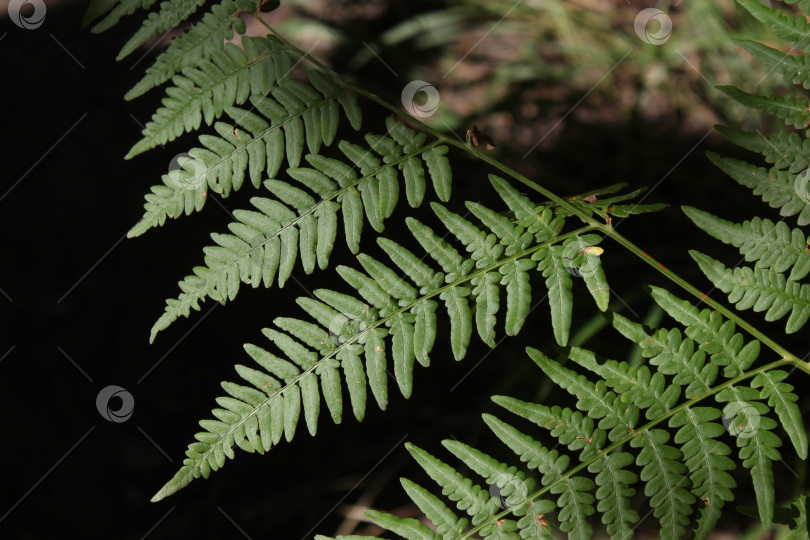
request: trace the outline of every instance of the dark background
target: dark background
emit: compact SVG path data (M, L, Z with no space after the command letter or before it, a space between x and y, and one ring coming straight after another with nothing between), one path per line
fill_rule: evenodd
M291 538L334 533L348 505L358 502L391 511L408 503L396 479L406 475L429 487L401 444L405 438L445 458L440 439L453 437L514 461L484 433L480 412L497 412L488 397L499 393L566 404L567 397L549 388L522 352L527 343L553 352L546 303L533 312L521 336L505 341L492 355L475 339L465 362L453 362L447 344L437 342L430 370L416 369L413 397L405 401L390 381L391 401L384 414L370 401L365 421L359 425L346 410L342 426L333 426L324 412L317 437L309 437L301 420L294 444L282 444L265 457L243 454L206 481L196 481L175 496L154 505L148 499L176 472L199 419L208 417L221 380L235 380L234 363L251 361L240 348L243 342L263 343L259 331L278 315L302 314L292 300L305 292L292 280L282 289L243 290L235 302L213 309L210 301L189 319L181 319L150 346L147 333L182 276L199 262L210 231L222 231L231 218L210 200L204 211L130 241L122 238L140 216L143 195L176 156L195 141L191 136L127 162L122 159L159 100L157 92L129 104L121 99L149 60L130 71L133 60L113 61L124 37L135 30L134 21L124 21L121 33L94 35L80 27L84 6L74 3L49 7L44 26L28 32L3 20L0 29L3 195L0 205L2 232L0 364L0 395L3 399L3 466L0 476L0 538L84 537L89 538ZM634 216L620 231L686 277L706 287L685 251L691 247L713 251L733 265L735 254L712 243L683 217L677 206L688 202L731 219L771 213L709 165L702 152L710 146L734 153L712 135L698 145L701 136L683 136L676 125L652 128L635 121L625 125L566 125L557 148L535 152L522 163L505 140L496 155L563 196L619 181L652 186L664 179L647 201L673 205L662 217ZM656 273L633 260L614 245L606 244L605 263L612 287L642 318L651 306L640 284L662 282ZM135 399L134 415L123 423L107 422L96 409L96 395L107 385L120 385ZM488 200L481 166L457 154L454 200ZM617 358L627 357L628 345L606 329L589 345ZM360 77L394 103L400 88L387 87L384 69L370 65ZM293 275L308 287L342 287L327 271L306 277L298 266ZM595 314L580 285L575 310L575 330ZM252 194L248 187L223 202L229 210L243 206ZM378 131L383 117L367 108L366 124ZM798 482L781 464L776 467L780 479ZM353 262L336 249L332 264ZM744 502L750 494L743 477L738 493ZM742 520L732 515L726 526L733 532ZM363 250L374 252L367 226ZM387 230L401 230L398 212ZM762 328L780 337L780 324ZM794 337L784 343L803 353ZM448 324L440 317L440 341ZM657 526L650 517L640 531Z

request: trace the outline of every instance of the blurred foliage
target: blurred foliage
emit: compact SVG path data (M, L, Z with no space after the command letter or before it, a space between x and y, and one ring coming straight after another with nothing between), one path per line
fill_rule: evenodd
M632 3L616 0L478 0L431 2L350 2L342 0L310 1L294 0L297 14L281 23L278 29L300 42L308 42L347 75L379 83L378 93L392 100L409 79L423 79L440 89L442 105L428 121L437 129L456 132L460 136L474 122L498 141L508 140L513 150L526 152L536 145L543 150L553 148L566 122L608 125L644 122L667 134L702 135L716 123L731 122L755 129L762 121L713 90L715 85L732 83L767 94L778 88L779 78L766 78L767 70L733 45L731 38L756 38L767 43L772 37L731 0L702 0ZM653 7L665 12L672 21L671 35L659 46L644 43L636 34L633 23L641 9ZM649 32L660 31L653 20Z

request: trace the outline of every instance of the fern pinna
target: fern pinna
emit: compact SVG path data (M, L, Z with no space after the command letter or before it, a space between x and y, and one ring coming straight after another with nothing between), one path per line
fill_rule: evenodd
M308 432L315 436L323 403L334 423L342 422L344 393L357 420L364 419L369 391L380 409L389 405L388 368L402 396L412 395L414 365L429 366L438 335L447 335L449 354L462 360L474 335L493 348L499 335L519 334L532 307L548 299L552 336L574 366L564 366L531 347L528 354L547 378L576 397L576 410L496 396L495 403L533 423L530 432L487 414L483 420L526 467L509 466L457 440L444 445L485 483L483 487L424 450L408 444L408 450L465 517L461 517L441 499L409 479L401 484L433 526L371 510L367 516L378 525L406 538L545 538L558 529L577 539L592 537L597 513L611 538L631 538L644 519L630 499L642 492L665 538L707 537L734 496L735 472L742 467L751 477L763 526L784 521L787 510L777 508L772 464L781 458L782 430L799 458L807 458L807 437L793 388L787 381L790 366L810 375L810 365L660 264L612 228L612 218L661 210L665 205L630 203L642 190L621 194L622 183L563 199L467 143L443 135L341 77L274 33L247 37L244 18L277 7L275 1L226 0L208 5L202 0L162 0L120 52L119 59L185 20L191 20L188 30L174 37L125 97L130 100L165 85L165 95L127 159L201 129L210 128L147 195L142 218L129 233L130 238L203 209L209 196L227 197L248 183L257 191L248 208L237 209L227 231L212 234L201 265L192 269L153 327L150 339L209 299L222 303L234 300L242 285L284 286L298 263L307 274L328 269L333 250L348 248L360 265L334 268L347 285L344 290L319 289L297 301L306 318L278 317L262 333L270 343L244 345L251 363L236 366L239 382L222 382L225 393L188 448L182 468L152 499L162 499L235 457L235 449L263 453L295 435L302 414ZM796 216L799 228L757 217L738 225L689 206L683 210L702 230L735 247L755 266L730 269L705 253L691 253L701 269L737 308L766 312L766 321L787 317L786 331L798 332L810 317L810 248L803 227L810 223L810 146L798 133L783 131L767 137L730 128L717 128L733 142L763 155L770 168L710 154L713 162L786 218ZM681 327L651 330L609 310L610 290L601 261L606 236L710 307L701 309L661 288L650 289L653 298ZM572 287L579 280L616 330L639 346L644 364L607 360L584 348L569 346L573 307ZM453 197L452 148L476 157L500 173L488 175L498 206L467 202L462 216ZM804 97L761 97L729 86L721 88L729 97L783 119L787 125L804 130L810 123ZM755 0L737 0L798 50L810 51L806 20L764 6ZM123 17L152 8L156 0L92 0L84 22L97 31L109 29ZM739 42L751 54L795 83L808 86L805 55L790 56L756 42ZM411 209L427 201L446 232L438 233L414 217L404 218L412 237L395 241L383 233L403 197ZM384 133L363 132L363 104L388 109ZM387 257L384 262L360 251L370 234ZM559 447L550 448L537 438L557 439Z
M760 341L745 341L732 324L710 309L701 310L663 289L652 288L652 296L661 307L684 327L652 331L616 313L609 318L617 331L640 346L647 364L637 366L603 358L588 349L573 347L564 350L578 370L563 365L531 347L527 353L548 378L577 398L576 410L522 401L499 395L492 399L507 411L534 425L528 431L490 414L483 419L496 437L516 454L524 469L502 463L478 450L455 440L444 441L444 446L480 479L481 485L423 449L409 444L408 450L450 501L468 517L460 517L441 499L411 481L402 479L403 487L435 527L375 511L366 513L371 521L405 538L550 538L557 529L574 538L590 538L594 531L589 518L598 511L611 538L633 538L643 518L630 502L637 489L644 491L663 538L680 539L690 525L695 538L707 538L737 484L730 473L740 465L751 473L763 524L770 527L774 505L772 462L779 460L781 441L775 431L780 424L788 434L798 456L807 458L807 437L792 385L785 383L787 361L780 359L758 368L751 368L760 353ZM538 428L559 443L550 447L536 440ZM727 427L735 437L736 452L722 439Z

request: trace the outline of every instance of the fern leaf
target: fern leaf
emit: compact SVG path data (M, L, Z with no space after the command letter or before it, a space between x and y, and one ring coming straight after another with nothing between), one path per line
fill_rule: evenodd
M697 209L685 206L683 210L694 223L712 236L725 243L737 247L748 262L759 261L760 268L770 268L779 273L784 273L790 270L789 280L798 281L810 273L810 253L807 248L807 239L800 229L791 229L782 221L775 223L769 220L756 217L741 224L732 223Z
M199 129L202 122L210 126L227 108L244 103L252 96L264 96L271 88L274 99L279 100L293 83L290 78L291 60L282 42L273 36L265 38L253 38L245 37L243 41L244 51L231 43L226 43L224 52L217 51L194 67L185 68L182 75L172 77L173 86L167 88L162 107L157 110L143 131L143 138L132 147L125 159L129 159L156 146L172 141L184 133ZM308 109L301 101L289 104L285 111L289 117L285 125L300 122L300 118ZM324 102L336 98L336 96L323 96Z
M772 71L776 71L784 76L785 80L788 84L802 84L806 89L810 87L810 74L807 72L810 67L810 62L807 56L801 54L794 56L787 54L775 49L754 41L733 39L734 43L744 49Z
M425 515L436 527L436 532L444 538L451 539L461 536L466 529L469 521L465 518L460 518L438 498L417 484L403 477L400 482L408 495Z
M569 272L562 258L563 248L559 246L552 246L541 255L537 268L542 271L549 292L548 296L551 312L552 326L557 343L561 346L567 345L571 324L573 308L573 296L572 291L573 283Z
M773 115L783 120L786 125L801 129L807 128L810 123L810 103L807 97L790 95L779 96L773 95L767 97L754 94L750 94L732 86L717 86L719 90L746 107L757 109Z
M168 46L157 57L151 66L145 69L145 76L124 95L126 100L132 100L161 85L186 68L197 67L204 58L208 58L223 47L224 42L232 40L239 20L239 10L234 1L226 0L212 6L208 12L185 32L172 39Z
M465 511L471 518L472 525L476 526L497 512L498 506L494 498L490 497L488 492L480 487L445 463L430 454L424 450L410 443L406 443L406 448L416 461L437 484L442 487L442 494L456 503L459 510Z
M795 133L784 130L779 130L768 136L757 133L748 132L726 126L718 125L714 127L730 141L739 146L763 155L767 163L772 163L777 169L786 170L792 174L800 173L810 165L810 140L804 140Z
M120 3L119 0L91 0L89 3L81 24L82 28L84 28L99 17L107 13L117 5ZM147 4L144 9L149 7Z
M652 375L646 366L634 368L625 363L621 363L614 360L598 361L596 354L590 351L576 347L572 347L566 352L569 359L600 376L624 401L632 403L640 408L645 409L647 418L652 420L669 412L675 404L680 396L680 386L676 384L667 384L662 374L657 372Z
M628 431L632 431L638 420L639 412L638 408L631 404L623 404L613 392L607 391L604 382L600 381L595 384L588 381L585 377L559 365L537 350L532 348L527 348L527 352L532 360L559 386L578 398L577 408L587 412L590 417L600 420L599 427L608 432L608 437L614 441L625 435Z
M349 249L357 251L362 230L363 204L355 187L373 183L377 168L360 178L341 161L309 154L306 160L316 168L289 168L288 174L320 197L318 201L305 191L284 182L273 180L266 181L264 186L280 200L252 197L251 202L257 210L235 210L237 221L229 225L232 235L212 235L216 243L229 242L226 246L205 249L205 265L196 267L194 273L180 282L181 294L175 299L167 300L165 312L153 327L151 339L181 316L188 317L191 309L200 310L199 302L209 297L222 303L234 299L242 282L257 288L261 282L266 288L272 286L275 277L282 287L292 271L299 254L305 271L311 274L316 262L321 269L326 268L337 234L337 212L341 208ZM426 147L419 147L409 156L418 159ZM393 162L380 167L390 169L396 166Z
M736 326L730 321L726 321L715 312L707 309L699 310L687 302L676 297L664 289L652 287L651 292L654 299L661 307L675 319L686 327L686 334L698 343L701 350L711 355L713 365L725 366L724 376L728 378L735 377L743 373L751 366L758 356L760 348L760 341L753 341L745 345L742 336L734 331Z
M752 381L751 386L755 388L761 388L760 399L768 399L768 404L773 407L780 419L780 424L788 434L795 448L798 455L801 459L806 459L808 454L808 439L802 416L796 403L798 397L792 392L793 386L782 381L789 375L780 369L758 374Z
M383 528L389 530L402 537L411 540L431 540L435 538L440 538L428 527L415 519L409 518L401 518L388 514L372 510L368 510L365 514L371 521Z
M722 415L729 419L735 435L740 457L743 461L743 466L750 470L758 503L760 518L764 527L769 528L771 526L775 502L775 495L772 462L782 458L777 448L781 445L781 441L772 431L777 425L776 421L764 415L770 410L765 404L759 401L760 392L752 388L734 386L721 391L716 397L719 402L728 403Z
M752 309L757 312L766 311L765 320L770 321L778 320L789 314L786 329L787 334L797 332L810 319L810 285L786 280L784 275L757 265L752 269L748 267L740 267L733 269L726 268L723 264L699 252L690 250L690 254L710 281L721 290L729 295L729 302L736 305L739 310Z
M193 14L204 4L206 0L162 0L158 11L150 13L144 21L139 29L122 48L116 59L120 61L156 35L172 29Z
M799 195L800 190L795 188L802 179L785 171L767 170L742 161L729 158L723 158L713 153L707 153L708 158L733 179L742 185L753 190L754 194L759 196L773 208L779 208L782 216L788 217L798 214L798 223L801 227L810 223L810 202Z
M688 470L692 487L691 491L700 503L699 514L694 532L695 538L706 539L714 528L721 515L721 511L725 503L733 500L732 490L737 484L727 471L736 469L734 462L727 457L732 451L727 445L716 439L726 432L722 425L715 422L721 415L720 411L711 407L687 407L670 418L669 425L674 428L679 428L674 437L674 442L680 445L684 463Z
M684 394L686 398L690 399L710 391L711 387L718 375L718 365L706 361L706 354L700 350L696 350L696 343L690 338L684 338L678 329L660 329L650 336L641 326L616 313L610 315L610 319L614 327L627 338L641 346L643 356L649 359L650 364L658 367L659 371L666 375L674 375L672 382L686 387Z
M780 38L792 42L795 48L804 50L810 53L810 30L808 30L808 22L804 17L785 13L784 11L770 8L762 4L756 0L737 0L744 8L750 12L753 16L766 25Z
M122 17L130 15L141 9L145 10L150 8L157 0L118 0L114 2L101 1L92 3L87 12L84 19L83 24L88 24L103 14L107 14L102 19L91 28L91 32L96 33L100 33L109 29L116 25Z
M690 506L696 499L688 489L690 485L686 472L686 466L681 462L682 454L679 450L666 444L669 439L669 433L661 429L651 429L630 440L633 447L641 447L636 463L642 468L640 478L646 482L645 493L650 499L650 505L655 509L654 514L661 523L661 538L674 539L682 538L689 521Z

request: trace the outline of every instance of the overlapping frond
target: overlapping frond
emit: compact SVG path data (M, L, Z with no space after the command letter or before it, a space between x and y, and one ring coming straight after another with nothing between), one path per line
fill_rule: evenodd
M152 187L152 192L146 196L144 216L127 235L131 237L140 235L152 228L163 224L168 219L202 210L209 190L224 196L241 187L247 174L254 187L259 187L263 178L275 178L285 161L293 169L299 166L306 143L311 151L319 149L321 143L330 145L338 132L340 106L354 129L361 128L362 118L356 94L348 92L335 84L328 76L313 70L310 75L319 95L326 96L317 106L300 109L301 100L281 103L270 97L251 97L251 111L234 107L224 111L236 123L217 122L214 127L219 136L203 135L198 138L204 147L190 149L188 157L179 159L180 168L162 175L162 184ZM278 92L281 87L275 87L274 94L289 96L290 90L300 91L305 85L297 81L288 81L286 90Z
M407 227L436 266L429 265L407 249L384 237L377 242L391 260L393 267L362 253L357 256L364 271L344 266L337 267L338 274L354 289L353 295L322 289L314 291L315 298L299 298L298 303L312 319L275 318L275 329L264 329L264 334L280 352L272 352L252 344L245 347L258 366L236 366L243 383L222 385L229 395L218 400L221 409L214 409L215 420L205 420L180 472L155 497L162 498L187 484L194 478L221 467L236 445L247 451L266 452L282 438L292 439L302 411L310 434L315 434L320 411L321 393L334 422L342 421L341 369L355 416L362 420L365 411L368 387L380 408L385 409L389 400L388 383L389 357L398 389L407 398L412 392L414 363L428 367L442 311L449 321L448 340L455 360L464 359L474 330L481 339L494 348L497 319L502 315L505 334L516 334L522 328L536 294L530 283L529 271L546 269L546 258L582 271L585 284L600 283L604 276L599 257L581 250L582 245L593 246L599 239L571 232L562 234L563 222L549 209L536 206L505 181L492 176L492 182L504 202L529 225L529 230L480 203L467 203L467 209L481 224L477 225L435 202L432 208L452 236L466 248L465 255L418 220L406 218ZM304 207L303 191L279 182L271 187L283 202ZM239 271L258 276L267 256L246 259L225 283L240 279ZM300 237L314 238L315 224L301 227ZM552 255L559 249L572 255L566 264ZM553 320L567 319L570 328L571 305ZM312 179L294 172L309 188L318 184ZM598 305L607 290L591 291ZM588 273L602 276L589 282L583 275ZM275 257L286 245L282 235ZM312 254L312 240L301 250ZM259 225L261 218L255 212L251 221ZM297 239L286 239L287 246L296 246ZM566 342L567 333L554 332ZM221 243L229 247L234 237ZM372 170L380 164L367 164Z
M708 309L701 310L661 289L653 289L653 298L670 315L685 326L686 338L678 328L653 331L614 313L610 319L616 329L639 346L649 365L636 365L604 359L580 347L565 350L572 363L599 377L595 383L576 371L563 366L531 348L529 356L556 383L577 397L576 410L537 404L499 395L493 398L497 404L548 433L571 452L580 452L577 461L490 414L483 418L497 438L510 448L528 468L540 473L540 485L535 486L530 472L504 463L457 441L444 441L444 446L485 482L483 486L420 448L409 445L408 450L442 490L442 494L470 517L458 518L442 499L405 479L408 493L437 527L435 532L423 525L424 538L550 538L557 527L571 538L591 538L593 530L589 519L598 510L611 538L633 538L640 514L629 505L640 483L659 522L661 538L681 539L689 528L695 538L706 539L720 517L723 506L734 499L732 448L721 439L728 434L735 438L742 466L750 471L756 492L760 517L767 528L773 515L773 461L780 459L776 415L802 458L807 456L807 435L784 371L773 369L751 371L759 350L758 341L745 342L732 325ZM374 511L366 514L374 523L407 539L415 522Z
M191 309L200 310L199 302L209 297L222 303L235 298L241 284L270 287L275 282L282 287L289 277L299 256L305 273L311 273L315 267L326 268L337 237L339 213L343 221L343 237L352 253L358 252L365 219L379 233L383 232L385 220L391 216L399 199L401 171L408 201L414 208L420 205L426 192L426 176L430 179L434 190L442 200L448 200L451 192L451 175L446 146L425 142L425 136L414 132L390 116L387 121L388 136L366 135L372 151L343 141L338 145L348 162L309 153L305 159L312 166L291 168L285 172L296 184L273 179L264 182L266 196L250 199L254 209L234 211L236 221L229 225L230 234L212 234L216 245L205 248L205 261L180 283L181 293L178 298L168 300L165 312L152 329L152 338L178 318L188 316Z

